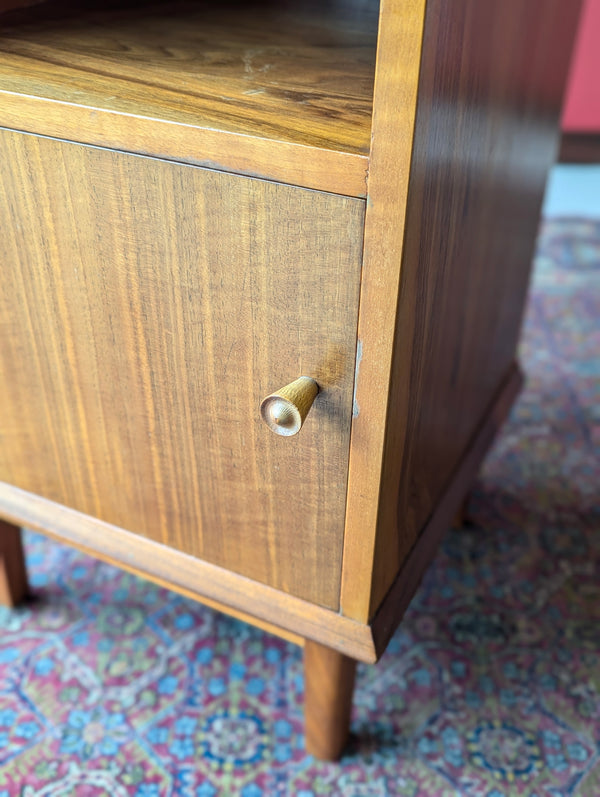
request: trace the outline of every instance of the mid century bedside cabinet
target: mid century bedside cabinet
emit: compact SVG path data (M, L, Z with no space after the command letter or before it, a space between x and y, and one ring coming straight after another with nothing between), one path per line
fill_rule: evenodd
M0 21L0 517L0 595L10 604L27 589L18 527L28 525L306 646L307 748L322 757L338 756L347 735L355 660L374 662L380 657L520 385L515 352L546 173L556 151L556 122L578 10L570 0L396 0L278 0L147 4L49 3L6 14ZM309 377L261 405L262 400L302 376Z

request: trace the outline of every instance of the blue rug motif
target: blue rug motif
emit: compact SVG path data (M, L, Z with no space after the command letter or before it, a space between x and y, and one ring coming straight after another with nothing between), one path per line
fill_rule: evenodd
M527 385L485 464L470 501L469 521L463 529L450 531L386 654L377 666L359 665L350 745L340 764L319 763L303 752L303 679L301 651L292 645L30 532L25 541L35 600L16 612L0 609L0 797L157 797L276 796L411 797L530 797L600 797L600 222L560 218L543 223L521 349Z

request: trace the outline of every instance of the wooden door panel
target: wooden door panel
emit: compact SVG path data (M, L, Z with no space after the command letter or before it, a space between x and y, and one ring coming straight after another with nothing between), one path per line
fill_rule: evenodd
M0 263L2 271L0 290L0 480L14 485L332 609L338 606L364 202L357 200L131 155L5 131L0 134ZM259 420L259 399L302 374L313 376L322 388L303 429L295 438L278 438Z

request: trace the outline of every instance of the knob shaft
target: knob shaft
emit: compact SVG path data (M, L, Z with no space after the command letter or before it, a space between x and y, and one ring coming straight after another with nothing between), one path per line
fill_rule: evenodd
M306 376L302 376L291 383L269 395L262 401L260 409L262 418L270 429L277 434L283 436L291 436L299 432L310 409L319 391L319 387L315 380Z

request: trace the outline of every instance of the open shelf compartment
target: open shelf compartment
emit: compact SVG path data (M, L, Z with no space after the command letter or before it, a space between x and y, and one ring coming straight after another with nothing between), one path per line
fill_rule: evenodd
M8 125L27 130L34 116L38 132L83 142L148 153L351 195L363 195L370 140L378 13L375 0L257 0L253 2L226 2L217 4L204 2L141 4L110 9L106 3L82 4L47 3L0 18L0 87L3 107L8 108ZM156 128L150 143L144 120L162 123L162 146L156 147ZM46 130L39 131L39 120L47 118Z

